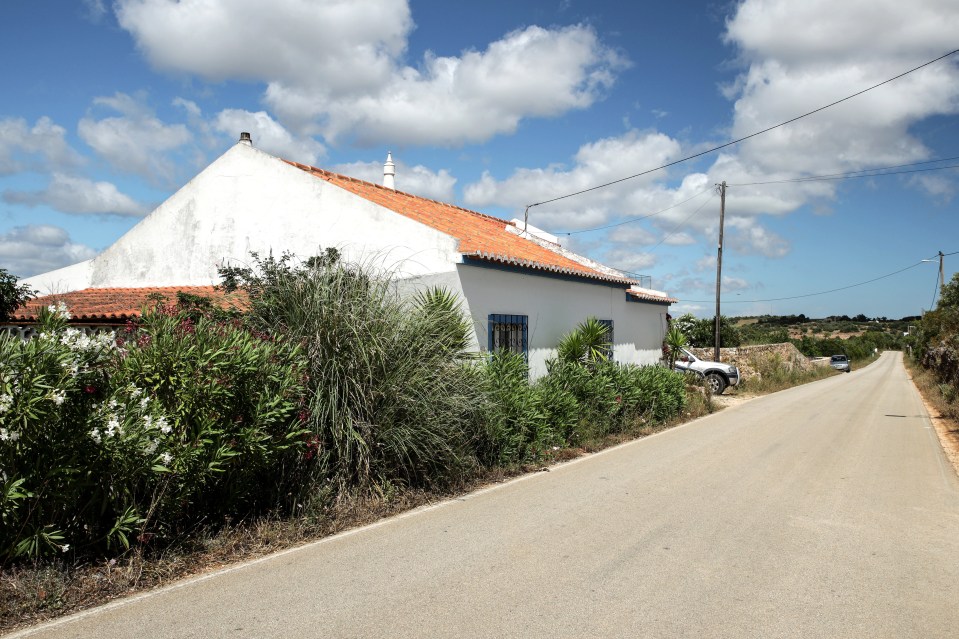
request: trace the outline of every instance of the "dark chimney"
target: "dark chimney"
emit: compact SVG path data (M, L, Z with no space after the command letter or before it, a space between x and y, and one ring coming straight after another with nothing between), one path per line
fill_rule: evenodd
M247 145L252 146L252 140L250 132L241 132L240 135L239 142Z

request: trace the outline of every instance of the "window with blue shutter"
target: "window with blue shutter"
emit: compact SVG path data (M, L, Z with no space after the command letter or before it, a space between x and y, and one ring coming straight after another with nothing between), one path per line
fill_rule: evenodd
M489 314L488 319L488 351L493 352L505 350L527 356L528 350L528 315Z
M598 322L607 329L606 341L607 341L609 345L605 350L607 359L611 361L613 360L613 347L614 341L613 320L609 319L599 319Z

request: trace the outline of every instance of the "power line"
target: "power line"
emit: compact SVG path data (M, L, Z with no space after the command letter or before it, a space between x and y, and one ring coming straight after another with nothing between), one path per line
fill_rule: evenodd
M712 197L707 200L688 216L681 221L657 243L648 249L645 253L650 253L664 243L667 239L675 234L677 230L704 208L712 199L716 195L714 190Z
M885 279L909 270L929 260L920 260L914 264L890 273L869 280L846 286L823 291L793 296L774 298L750 300L728 300L727 303L753 303L791 300L818 296L854 288ZM713 300L679 300L683 302L700 303L710 302ZM959 254L959 251L952 253L942 255L950 255ZM939 257L937 252L935 257Z
M553 233L557 235L570 235L604 230L650 218L678 207L686 203L714 190L712 186L685 200L666 208L660 210L653 213L604 226L588 229L572 231L559 232Z
M657 248L663 244L668 238L673 236L680 227L682 226L706 206L712 199L712 197L708 199L688 216L681 221L668 233L664 235L662 239L647 250L642 252L642 254L651 254ZM712 187L708 190L713 191ZM714 191L713 198L716 195Z
M823 182L831 180L850 180L854 178L871 177L881 177L885 175L902 175L908 173L923 173L927 171L941 171L945 169L959 169L959 164L948 164L945 166L936 166L925 169L910 169L906 171L888 171L884 173L865 173L858 175L849 174L832 176L824 175L811 176L803 178L795 178L788 180L770 180L766 182L748 182L744 184L731 184L728 186L755 186L761 184L781 184L807 182ZM865 171L873 170L878 171L881 169L862 169Z
M956 49L886 80L843 98L788 120L726 143L663 165L606 183L550 199L528 205L526 211L530 208L564 199L603 188L673 166L739 143L746 140L768 132L814 114L851 99L896 80L957 53L959 49Z
M935 302L940 286L939 276L939 272L937 270L937 277L931 304L929 308L934 310L935 306Z
M959 168L959 164L899 171L888 170L902 166L912 166L957 159L959 157L940 160L935 160L889 167L885 167L833 174L828 174L787 179L752 182L748 183L731 183L727 185L740 187L759 185L837 180L906 174L941 170L955 168Z

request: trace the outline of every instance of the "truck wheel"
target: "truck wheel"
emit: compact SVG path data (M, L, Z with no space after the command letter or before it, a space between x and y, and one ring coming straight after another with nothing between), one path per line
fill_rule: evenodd
M712 394L721 395L727 387L727 383L723 376L714 372L706 375L706 382Z

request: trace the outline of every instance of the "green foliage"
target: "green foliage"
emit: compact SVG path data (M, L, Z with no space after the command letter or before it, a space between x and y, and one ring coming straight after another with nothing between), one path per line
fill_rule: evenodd
M123 552L134 544L168 540L172 535L223 515L245 516L256 507L271 507L282 492L284 465L298 462L301 430L294 415L299 396L295 349L254 337L240 327L202 319L195 323L170 309L148 317L118 341L111 332L89 336L65 324L69 316L64 306L40 311L40 337L27 341L0 336L0 517L0 560L60 552Z
M942 285L940 291L940 297L937 306L937 310L950 309L959 309L959 272L954 274L949 282Z
M741 345L772 344L788 342L790 339L789 332L786 328L770 324L762 324L759 323L737 327L741 338Z
M9 319L13 312L27 301L35 296L36 292L27 285L18 285L18 278L4 269L0 268L0 322Z
M578 417L576 401L567 393L543 391L539 385L530 384L528 367L522 355L506 351L499 351L491 355L488 362L479 367L486 401L480 427L473 445L479 460L484 466L508 465L536 459L547 447L563 444L562 434L572 430Z
M612 433L623 432L638 421L662 422L678 414L685 406L685 385L681 374L660 366L641 367L602 361L594 369L558 360L551 363L548 375L538 381L540 386L570 395L575 399L579 418L575 423L575 428L561 433L568 444L576 444Z
M812 357L824 357L836 354L845 354L852 359L865 359L872 356L875 351L894 350L902 348L902 338L900 334L881 331L868 331L863 334L843 339L838 337L824 338L817 338L806 334L799 340L790 340L802 354Z
M664 338L664 354L666 358L668 368L672 370L683 349L688 345L688 340L686 336L679 327L672 325L668 330Z
M84 557L154 548L232 519L291 512L294 501L358 488L387 495L402 487L451 483L483 467L533 462L557 447L589 444L609 434L669 419L685 408L684 377L662 367L625 366L610 361L606 327L592 319L581 325L542 378L531 383L524 357L500 352L483 361L472 355L473 329L454 296L436 288L403 298L390 276L343 260L331 251L297 266L290 257L255 259L253 267L229 270L230 285L247 288L252 311L239 319L202 298L182 297L174 305L160 299L139 323L131 323L119 334L87 335L68 325L69 314L63 306L40 310L40 337L29 341L0 337L0 561L68 552Z
M673 320L672 325L679 329L686 337L690 345L694 347L707 348L715 345L715 322L713 318L699 319L688 313ZM742 339L739 330L727 316L720 316L720 335L721 347L737 347L741 345Z
M475 421L475 406L482 402L474 371L465 365L471 329L451 295L434 289L408 301L400 296L391 277L359 264L344 263L334 251L322 257L297 265L290 256L261 259L254 255L254 267L228 272L230 286L243 286L250 296L252 312L247 319L256 330L284 334L303 345L308 376L308 427L317 439L322 465L339 485L369 487L386 483L426 484L459 477L470 462L466 445Z
M598 362L609 359L612 351L608 327L594 317L590 317L561 339L557 347L557 356L559 360L569 363L578 363L585 366L594 367Z
M137 329L120 340L126 348L112 380L118 388L138 388L155 400L165 419L163 429L171 445L157 467L165 475L163 500L154 505L158 519L175 532L204 518L214 521L275 506L282 502L297 471L307 431L298 412L303 401L301 352L293 341L256 335L237 322L224 322L196 313L196 309L173 306L146 315Z

